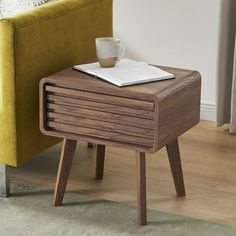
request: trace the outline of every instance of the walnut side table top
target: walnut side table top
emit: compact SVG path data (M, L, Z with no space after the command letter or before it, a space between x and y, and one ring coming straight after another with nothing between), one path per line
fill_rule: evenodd
M175 79L155 82L119 88L104 81L74 70L68 69L43 79L40 83L40 129L44 134L64 138L64 143L59 166L58 175L54 199L54 205L61 205L77 140L85 141L98 144L97 151L97 159L96 178L101 179L103 175L104 158L106 145L131 149L135 150L137 159L138 207L138 223L144 226L147 222L146 217L146 196L145 173L145 152L152 153L157 151L166 145L177 194L184 197L185 193L178 143L178 137L198 123L200 118L200 105L201 77L199 73L195 71L165 67L161 68L175 75Z

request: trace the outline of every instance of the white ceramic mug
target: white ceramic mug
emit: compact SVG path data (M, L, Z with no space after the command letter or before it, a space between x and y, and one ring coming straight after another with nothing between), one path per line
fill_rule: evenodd
M102 38L96 38L96 44L97 58L102 68L103 67L114 67L117 62L124 56L125 50L125 49L121 44L119 39L110 37L106 37Z

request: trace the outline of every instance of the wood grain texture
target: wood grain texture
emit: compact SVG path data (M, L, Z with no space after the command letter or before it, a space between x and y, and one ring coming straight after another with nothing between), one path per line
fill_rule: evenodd
M87 141L106 145L121 146L145 152L155 152L175 139L199 122L200 112L200 94L201 78L199 73L195 71L164 67L160 67L175 75L175 79L171 80L148 83L120 88L82 73L69 69L48 77L41 82L41 89L47 90L41 93L43 107L41 106L43 117L41 120L41 129L44 134L62 137L64 135L69 138L82 138ZM44 107L47 106L46 113Z
M141 118L154 119L154 109L150 110L138 109L125 106L110 104L102 102L98 102L87 100L79 99L75 97L66 97L66 96L62 94L54 93L56 95L53 95L49 93L47 97L47 100L52 103L56 104L61 105L73 106L81 108L88 108L92 110L103 111L116 114L122 114L120 115L126 114L132 116Z
M181 197L185 196L185 188L183 175L181 161L180 155L179 148L178 140L176 139L166 146L167 151L170 165L174 182L175 187L177 195L177 196Z
M140 225L147 225L147 215L146 196L146 174L145 153L141 153L136 151L135 153L136 157L136 168L137 174L136 172L137 178L136 176L137 180L137 223Z
M96 166L96 179L100 180L103 179L104 172L104 168L105 152L105 145L97 145L97 149Z
M149 148L151 149L149 151L146 146L139 145L135 144L131 144L117 141L115 142L112 140L111 140L100 138L99 139L95 137L78 134L73 134L69 132L63 131L48 130L47 133L47 135L49 135L53 137L58 137L62 138L66 137L69 139L76 140L80 140L85 142L89 142L97 144L103 144L101 145L111 146L119 148L123 148L127 149L140 151L140 152L144 150L151 153L153 148Z
M118 133L105 131L106 130L98 130L90 128L83 127L65 124L59 123L57 123L53 121L49 121L47 122L47 126L54 130L59 132L62 131L75 134L82 135L90 136L96 138L101 138L115 141L128 143L130 144L139 145L147 147L152 147L153 145L153 139L131 135L126 135Z
M52 92L62 94L68 96L72 96L78 99L87 100L109 104L113 104L121 106L123 105L128 107L132 107L147 110L153 110L154 106L153 102L151 102L130 98L128 98L120 97L118 93L112 96L104 94L101 94L98 90L97 93L91 93L87 91L85 92L80 90L76 90L71 88L69 89L61 87L50 86L46 86L46 91L48 92Z
M103 130L118 133L137 136L141 137L152 138L153 138L154 134L154 132L152 129L148 129L139 127L130 126L119 124L107 122L99 120L84 118L76 116L72 116L59 113L49 112L48 111L47 116L47 117L52 121L63 124L68 124L90 128L93 128L99 130Z
M89 109L73 107L74 106L66 106L48 103L47 106L50 112L51 111L61 114L65 114L78 117L87 118L94 120L101 120L106 121L112 123L121 124L125 125L126 124L131 126L138 127L140 126L146 128L152 129L154 122L153 120L149 120L135 117L124 114L122 115L106 112L96 111Z
M57 177L54 195L54 206L60 206L62 203L66 187L70 172L72 162L75 150L76 150L77 141L74 140L64 139L61 154Z
M40 81L39 90L39 121L40 131L43 133L47 131L47 125L46 127L47 121L47 93L45 88L46 84L45 85L44 80L42 80Z
M173 84L187 81L189 76L194 73L194 71L174 68L158 66L158 67L167 71L175 75L175 80L168 80L159 82L155 82L137 85L120 88L104 81L90 76L86 74L76 71L70 68L53 75L49 76L44 79L44 83L51 84L55 86L81 90L82 91L86 91L99 93L113 96L117 94L118 96L135 99L149 101L153 102L153 97L157 94L169 88Z
M159 99L158 106L158 141L156 149L157 150L161 148L171 142L198 123L200 120L200 103L201 85L200 78L198 73L194 73L189 76L189 80L184 83L174 84L173 86L159 94L158 99Z

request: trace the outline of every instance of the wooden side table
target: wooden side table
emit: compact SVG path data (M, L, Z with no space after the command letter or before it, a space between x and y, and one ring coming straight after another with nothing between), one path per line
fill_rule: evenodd
M107 145L135 150L137 171L137 198L138 214L137 221L139 225L147 225L146 208L146 187L145 164L145 153L154 153L164 146L166 146L172 173L176 190L178 196L185 196L185 191L178 142L178 137L199 122L200 110L201 75L195 71L163 67L162 68L175 75L175 79L120 88L112 85L108 83L72 69L68 69L43 79L40 84L40 126L41 130L44 134L64 138L63 147L61 155L54 197L54 206L61 206L77 141L79 140L98 144L97 151L96 178L101 179L103 178L105 147Z

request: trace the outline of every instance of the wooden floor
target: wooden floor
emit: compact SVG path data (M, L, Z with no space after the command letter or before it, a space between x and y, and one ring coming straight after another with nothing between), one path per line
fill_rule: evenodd
M184 198L176 198L168 160L165 148L153 155L147 155L147 190L148 208L181 215L190 216L195 218L235 225L236 227L236 135L230 135L226 128L216 129L213 123L207 122L202 122L180 138L180 147L182 156L183 168L185 179L187 196ZM88 149L86 143L81 143L77 148L67 190L120 202L125 202L131 204L136 204L135 157L133 151L131 151L108 147L106 153L105 169L103 181L98 181L94 179L95 173L95 160L96 148ZM43 185L53 188L56 180L56 173L60 152L60 144L37 157L23 166L19 168L11 170L12 178Z

